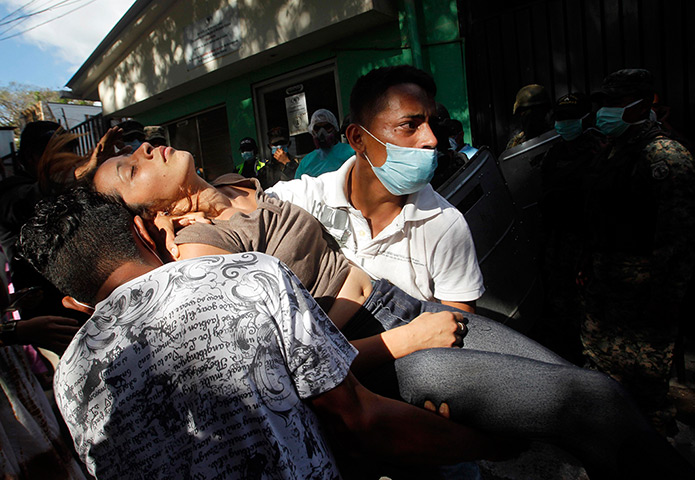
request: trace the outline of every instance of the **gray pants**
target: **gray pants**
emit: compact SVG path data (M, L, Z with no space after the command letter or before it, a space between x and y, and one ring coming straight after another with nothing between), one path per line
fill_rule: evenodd
M378 372L377 378L366 378L365 385L379 393L389 395L389 379L396 382L400 397L411 404L422 406L426 400L449 403L453 420L495 434L544 441L562 447L580 459L592 478L695 478L695 470L654 431L619 384L603 374L576 367L542 346L502 324L477 315L465 314L468 329L463 348L441 348L419 351L400 359ZM349 339L363 338L407 323L421 313L455 309L436 303L417 300L382 279L374 285L374 290L361 309L345 327L344 332Z

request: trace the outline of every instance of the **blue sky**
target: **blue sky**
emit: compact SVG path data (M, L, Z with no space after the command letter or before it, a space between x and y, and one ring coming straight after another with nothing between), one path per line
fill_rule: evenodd
M11 82L54 89L61 89L133 3L135 0L73 0L66 2L55 0L0 0L0 24L8 14L25 5L24 13L44 9L51 9L44 13L33 16L14 29L3 34L7 26L0 26L0 86L6 86ZM52 19L54 20L16 37L2 40L6 36L21 32ZM81 5L85 6L70 12ZM68 4L62 7L58 4ZM66 14L61 18L54 18Z

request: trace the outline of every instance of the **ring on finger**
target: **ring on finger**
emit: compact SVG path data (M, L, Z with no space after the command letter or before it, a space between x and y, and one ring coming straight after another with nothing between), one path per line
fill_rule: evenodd
M464 324L460 321L457 321L458 328L460 333L462 333L464 332L466 328Z

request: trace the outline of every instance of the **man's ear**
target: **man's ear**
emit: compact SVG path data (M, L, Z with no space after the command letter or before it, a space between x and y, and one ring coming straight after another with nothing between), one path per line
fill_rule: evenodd
M80 302L70 296L65 296L62 300L62 305L66 308L78 311L84 313L91 316L94 312L94 308L86 304Z
M140 216L136 215L133 220L134 224L134 227L142 240L146 245L150 247L151 250L156 251L156 244L150 235L144 221Z
M364 133L362 128L355 124L350 124L347 128L345 134L346 138L351 146L355 152L361 154L366 151L366 146L364 142L363 137Z

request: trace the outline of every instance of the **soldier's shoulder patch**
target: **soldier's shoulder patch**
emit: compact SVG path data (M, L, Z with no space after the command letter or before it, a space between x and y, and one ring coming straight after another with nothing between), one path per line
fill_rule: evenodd
M651 168L651 173L652 177L656 180L662 180L669 176L669 167L666 161L661 160L656 162L652 163Z

